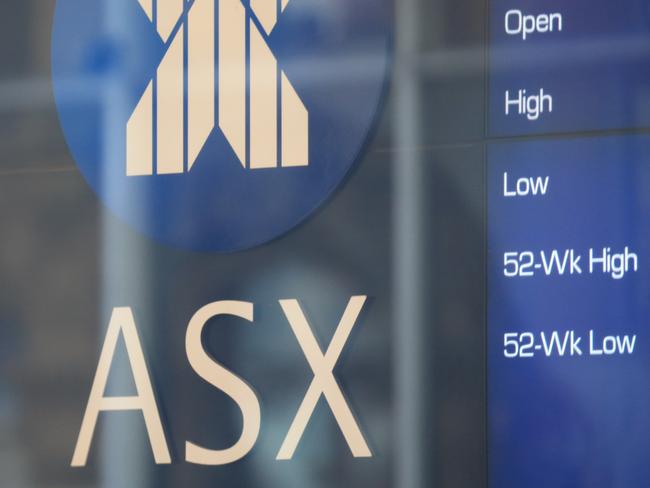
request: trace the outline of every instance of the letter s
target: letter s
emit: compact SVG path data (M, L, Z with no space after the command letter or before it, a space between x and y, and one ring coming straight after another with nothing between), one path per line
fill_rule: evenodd
M220 389L234 400L241 410L243 418L242 432L239 439L232 447L222 450L209 450L198 446L190 442L186 442L186 461L197 465L215 466L229 464L241 459L247 455L256 443L260 431L261 415L259 400L250 386L243 380L219 364L208 355L203 347L202 340L202 333L206 324L210 319L220 315L227 315L239 317L251 322L253 321L253 304L248 302L228 301L220 301L207 305L199 310L190 321L186 335L186 352L191 366L200 377L212 385Z

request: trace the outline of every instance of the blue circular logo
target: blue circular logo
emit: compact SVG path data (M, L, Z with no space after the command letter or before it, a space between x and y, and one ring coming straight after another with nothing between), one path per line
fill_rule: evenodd
M53 32L52 63L54 93L65 137L82 174L106 206L135 228L162 243L187 249L228 252L251 248L281 236L307 218L339 187L364 148L382 103L391 58L392 0L333 0L324 2L309 0L57 0Z

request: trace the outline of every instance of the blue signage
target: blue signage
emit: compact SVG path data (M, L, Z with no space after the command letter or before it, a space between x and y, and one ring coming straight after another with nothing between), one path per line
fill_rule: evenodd
M614 486L645 486L650 475L647 453L650 448L650 391L646 374L650 368L650 294L650 269L646 261L650 253L650 228L647 217L650 201L647 190L650 184L650 138L646 136L619 137L513 143L491 145L488 155L488 359L490 486L502 488L569 486L577 488L602 488Z
M62 126L71 151L86 180L109 209L136 229L167 245L196 250L231 252L267 243L299 225L338 189L363 151L381 108L391 56L392 8L390 0L372 1L372 8L362 2L342 3L338 9L320 9L318 2L226 0L165 1L153 0L58 0L54 19L52 57L53 88Z
M648 47L650 43L650 10L645 0L623 0L616 2L605 0L576 0L569 2L558 0L493 0L490 5L489 134L495 136L555 133L650 127L650 114L640 102L646 98L650 85L650 65Z

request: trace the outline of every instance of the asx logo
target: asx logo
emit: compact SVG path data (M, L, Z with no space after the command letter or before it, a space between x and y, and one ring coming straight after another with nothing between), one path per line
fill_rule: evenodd
M383 106L391 64L393 15L392 0L371 0L367 2L295 0L57 0L52 33L52 82L58 113L68 146L81 173L105 206L126 223L160 243L180 249L227 253L249 249L277 239L309 218L342 186L355 163L363 156Z
M101 413L137 411L142 413L154 458L156 464L170 464L172 460L151 381L131 308L115 308L112 314L71 463L72 468L86 466L96 426ZM367 296L353 296L349 301L327 350L323 352L298 301L294 299L280 300L279 304L314 375L276 456L278 461L287 461L292 459L320 399L325 399L354 457L359 459L373 456L347 400L334 375L334 370L367 300ZM188 361L194 372L207 383L223 392L235 402L241 411L243 422L240 437L232 446L225 449L212 449L187 441L185 445L185 461L195 465L218 466L233 463L247 456L256 444L260 431L262 417L260 399L252 387L243 379L220 364L204 348L202 336L210 320L231 316L251 324L254 320L254 303L239 301L220 301L206 305L196 312L190 321L186 331L185 348ZM122 336L135 384L136 395L127 397L106 396L105 391L120 336Z
M126 175L131 176L153 175L155 170L158 174L179 174L191 170L215 126L215 72L218 72L219 126L243 167L252 169L305 166L309 163L309 118L307 109L267 44L266 37L271 35L290 0L250 0L250 16L241 0L137 0L165 44L166 52L155 73L145 90L127 124ZM215 67L215 39L218 46L218 61ZM215 8L218 4L218 30L215 19Z

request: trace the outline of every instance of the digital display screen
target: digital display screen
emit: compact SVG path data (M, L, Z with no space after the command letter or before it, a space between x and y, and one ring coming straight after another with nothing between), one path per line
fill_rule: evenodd
M642 101L648 95L650 23L650 7L644 1L524 1L492 0L490 10L488 134L504 140L490 142L487 149L487 308L488 484L491 488L604 487L647 487L650 471L646 456L650 449L650 391L646 374L650 368L650 270L646 261L650 255L650 137L639 131L650 124L650 112Z
M650 254L650 228L642 222L650 210L650 196L646 190L650 182L650 139L646 135L608 138L515 143L492 146L488 157L489 213L488 230L489 430L491 487L605 486L642 486L650 476L647 453L650 448L650 389L645 375L650 365L648 318L650 314L650 271L643 259Z

